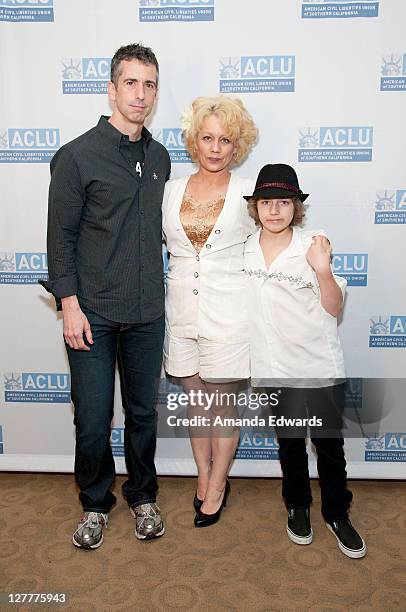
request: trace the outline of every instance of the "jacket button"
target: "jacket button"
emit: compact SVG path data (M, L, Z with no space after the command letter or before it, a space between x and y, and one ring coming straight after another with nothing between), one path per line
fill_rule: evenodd
M200 261L200 259L199 255L196 255L196 260L199 261Z
M195 278L198 278L199 277L199 273L197 272L195 272L194 275Z
M221 230L220 229L216 229L215 232L215 234L220 234L221 232Z
M194 289L193 292L196 296L198 294L198 290L196 289Z
M206 248L209 249L211 248L211 244L206 244Z

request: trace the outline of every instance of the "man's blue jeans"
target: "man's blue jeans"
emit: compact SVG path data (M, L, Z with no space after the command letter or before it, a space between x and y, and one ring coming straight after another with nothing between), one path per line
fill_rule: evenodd
M74 421L76 428L75 476L80 490L79 497L85 511L109 512L116 499L110 490L115 478L115 466L110 441L113 414L115 369L117 361L119 366L122 398L125 416L124 446L126 463L129 479L122 485L123 494L130 506L156 501L157 483L154 459L156 444L156 419L155 400L161 366L164 329L164 316L150 323L137 325L123 324L110 321L83 307L91 327L94 342L89 352L73 350L66 344L71 372L71 392L75 410Z

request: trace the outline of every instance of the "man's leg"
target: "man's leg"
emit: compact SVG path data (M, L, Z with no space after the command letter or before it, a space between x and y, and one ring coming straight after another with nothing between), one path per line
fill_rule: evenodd
M164 327L164 316L153 322L137 326L123 326L119 337L119 362L123 401L125 412L125 434L124 439L126 463L129 477L123 486L123 494L130 507L156 502L157 483L154 459L156 444L156 414L155 405L157 389L161 370Z
M74 422L76 430L75 475L80 491L79 497L86 512L108 513L117 498L109 491L115 479L115 467L110 442L111 422L113 413L115 364L116 362L118 325L105 319L86 309L85 313L91 326L94 342L89 352L74 350L67 346L67 350L71 373L71 389L75 412Z

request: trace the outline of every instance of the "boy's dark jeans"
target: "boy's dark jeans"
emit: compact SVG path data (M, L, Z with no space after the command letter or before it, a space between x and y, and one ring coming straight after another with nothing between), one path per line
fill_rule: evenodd
M341 433L342 415L344 404L344 385L337 385L333 387L310 389L302 389L286 388L282 389L281 400L275 415L290 418L305 418L314 415L324 420L321 428L311 428L310 435L317 452L317 464L321 494L321 509L323 517L327 522L348 517L347 513L352 499L352 493L347 488L346 462L343 447L344 441ZM309 507L312 501L306 446L306 428L276 427L279 445L279 456L283 475L282 494L287 507Z
M73 350L66 344L71 373L71 392L75 410L74 421L76 428L75 477L80 490L79 497L85 511L109 512L116 499L110 490L115 478L115 466L110 441L111 423L113 416L115 367L118 360L120 374L122 398L125 415L124 452L129 477L122 487L124 496L130 506L154 502L156 498L157 483L154 459L156 444L156 419L155 400L162 359L162 350L164 330L164 316L150 323L138 325L123 324L110 321L87 309L83 309L90 323L94 342L89 352Z

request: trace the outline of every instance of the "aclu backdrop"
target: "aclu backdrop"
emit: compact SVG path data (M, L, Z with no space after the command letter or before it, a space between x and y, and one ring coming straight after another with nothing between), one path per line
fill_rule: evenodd
M1 358L0 464L4 470L72 471L73 467L74 433L69 371L62 338L61 317L55 313L54 301L37 283L47 275L46 226L49 163L57 148L96 124L100 115L111 113L106 94L111 54L121 45L141 41L155 50L161 66L160 92L156 108L148 124L156 138L169 149L175 178L193 170L178 128L181 111L197 96L223 93L241 97L259 127L260 139L249 159L235 172L254 179L262 164L284 162L296 166L304 190L311 193L305 226L324 229L334 246L333 270L348 279L348 292L340 329L351 384L358 389L354 408L361 435L346 442L350 477L402 478L406 471L406 419L404 413L406 358L406 282L404 270L406 234L405 112L406 96L406 6L403 0L357 1L297 0L0 0L0 158L2 223L0 228ZM280 475L275 438L244 429L232 474L257 476ZM195 469L187 438L159 438L156 466L160 474L193 474ZM117 390L112 440L119 473L124 470L122 408ZM380 415L374 431L365 433L363 411L372 399Z

